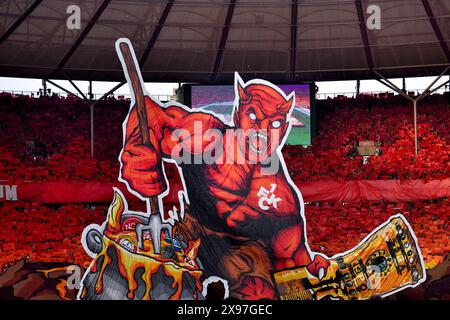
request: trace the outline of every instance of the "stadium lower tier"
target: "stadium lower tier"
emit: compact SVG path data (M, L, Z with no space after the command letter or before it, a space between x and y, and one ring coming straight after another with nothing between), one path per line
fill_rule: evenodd
M346 251L354 247L370 232L394 214L401 212L410 223L418 239L427 268L432 268L442 262L450 251L450 214L450 202L446 200L437 200L432 202L394 203L335 204L314 203L306 205L307 239L312 251L321 252L329 256ZM82 232L85 227L92 223L100 224L104 221L108 205L66 205L60 206L26 202L0 202L0 208L2 215L2 227L0 231L0 270L19 260L26 258L32 261L43 262L63 262L87 267L91 260L84 251L80 242Z

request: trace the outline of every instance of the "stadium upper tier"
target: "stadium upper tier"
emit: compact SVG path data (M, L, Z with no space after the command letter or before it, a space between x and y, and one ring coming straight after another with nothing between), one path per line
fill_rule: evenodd
M319 115L318 134L313 141L313 145L307 148L299 146L284 146L283 151L291 176L297 181L388 179L444 179L450 175L450 111L446 97L435 95L424 100L419 104L418 117L419 155L414 157L413 117L410 104L402 97L380 98L338 99L319 101L317 107ZM122 123L127 113L129 102L111 99L99 103L95 109L95 160L90 156L90 105L76 98L31 98L27 96L12 97L8 94L0 94L0 135L3 141L0 147L0 180L55 181L116 181L119 170L118 155L122 147ZM380 155L371 157L368 163L364 165L362 156L357 155L355 150L359 141L375 141L380 151Z
M450 61L449 45L450 37L450 2L441 0L379 0L374 3L368 0L238 0L197 1L187 0L126 1L111 0L93 1L55 0L0 1L0 74L4 76L47 78L69 78L83 80L111 80L122 81L124 77L113 46L117 38L126 37L132 41L146 81L191 82L231 82L234 71L239 71L244 78L258 77L275 82L293 82L303 80L333 80L373 78L372 69L378 70L386 77L421 76L440 73ZM79 27L73 23L77 17L73 5L78 6L81 19Z

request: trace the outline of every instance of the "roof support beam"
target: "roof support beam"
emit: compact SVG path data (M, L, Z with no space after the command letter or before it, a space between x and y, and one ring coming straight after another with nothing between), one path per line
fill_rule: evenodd
M427 87L417 99L417 101L422 99L426 97L432 93L433 92L439 89L440 87L431 91L429 90L446 74L450 67L446 67L439 76L437 76L433 82Z
M442 49L446 57L448 63L449 61L450 63L450 52L448 47L445 41L441 31L430 6L428 0L422 0L423 5L426 12L428 16L433 29L436 36L440 43Z
M431 95L435 92L442 88L442 87L447 86L450 82L450 80L447 80L447 81L443 83L437 87L433 89L428 91L427 96Z
M124 84L128 82L125 80L123 80L107 92L104 94L98 99L93 102L92 105L96 105L99 102L106 98L110 95L112 94L124 85Z
M73 55L78 48L94 26L97 21L110 2L112 0L104 0L102 4L99 7L94 15L75 41L72 46L67 52L60 62L57 67L53 72L52 75L54 75L60 71L66 64Z
M360 28L361 35L364 46L367 64L369 69L373 71L373 61L370 47L368 39L366 24L364 16L364 13L361 0L355 0L355 4L358 16Z
M139 65L141 68L144 66L147 59L150 54L159 35L171 10L174 3L174 0L168 0L168 2L165 7L156 27L150 39L148 44L141 57L139 61Z
M68 94L75 96L77 95L75 94L67 89L66 89L63 87L48 79L45 79L43 80L49 83L59 89L67 93Z
M43 0L35 0L31 5L15 22L6 32L4 32L0 38L0 44L1 44L19 27L26 19L37 7L42 1Z
M448 65L441 73L440 75L436 77L434 81L416 98L411 97L385 77L381 74L375 70L373 72L380 78L376 79L381 83L385 85L405 98L413 102L413 113L414 131L414 135L415 155L417 156L419 151L418 142L418 134L417 111L417 105L420 100L430 95L444 86L448 83L450 83L450 80L447 81L435 88L431 89L447 72L450 68Z
M414 99L408 95L402 90L395 85L395 84L385 77L380 73L378 71L374 70L373 73L379 78L375 79L392 90L396 92L407 100L414 101Z
M297 50L297 31L298 9L298 0L293 0L292 2L291 19L291 41L290 62L290 79L292 82L295 81L296 64Z
M88 100L86 96L72 80L70 77L68 77L64 72L63 74L64 76L69 82L78 92L83 98L84 100Z
M215 61L213 70L213 74L211 76L211 81L215 81L221 64L223 55L225 48L228 36L233 15L236 3L236 0L230 0L224 25L222 31L220 42Z

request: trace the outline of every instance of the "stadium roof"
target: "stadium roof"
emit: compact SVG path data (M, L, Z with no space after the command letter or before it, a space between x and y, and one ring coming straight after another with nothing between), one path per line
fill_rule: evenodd
M65 77L82 80L124 80L114 48L114 41L121 36L130 38L140 61L145 81L196 82L230 82L234 71L238 71L246 78L257 76L273 81L284 82L304 80L335 80L372 78L371 68L377 70L387 77L430 75L439 73L450 63L450 1L440 0L245 0L168 0L164 1L68 0L43 0L15 1L2 0L0 4L0 75L56 79ZM381 8L381 30L371 30L365 27L368 6L374 4ZM74 4L81 8L81 29L69 30L66 25L69 15L67 7Z

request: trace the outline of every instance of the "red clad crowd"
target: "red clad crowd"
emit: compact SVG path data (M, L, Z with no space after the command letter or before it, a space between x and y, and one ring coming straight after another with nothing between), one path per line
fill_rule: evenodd
M414 158L414 136L412 103L401 97L395 97L383 99L376 99L371 97L355 99L345 98L322 101L318 105L317 110L319 114L318 129L318 134L313 140L313 146L306 149L290 146L284 147L284 154L292 176L298 181L405 179L423 179L427 180L448 178L450 174L450 114L449 103L444 96L433 96L420 102L418 108L418 141L420 152L418 156ZM378 147L380 155L371 157L366 165L363 165L363 157L356 154L356 145L362 141L373 141Z
M418 112L420 154L414 158L413 120L412 106L400 97L377 99L369 97L354 99L336 99L317 102L318 132L311 147L285 146L284 155L291 175L295 181L390 179L414 179L435 180L449 178L450 166L450 112L449 103L444 96L432 96L420 102ZM95 159L90 157L90 106L74 97L31 98L24 96L14 97L8 94L0 94L0 181L58 181L111 182L117 180L119 165L117 158L122 145L122 123L127 113L129 102L110 99L97 104L95 110ZM409 203L309 204L306 209L308 239L313 249L330 255L350 249L371 231L395 212L402 212L410 221L418 237L428 266L438 264L449 251L449 232L450 206L446 198L432 201ZM80 245L80 238L83 228L90 223L100 223L104 218L107 205L66 205L58 207L26 202L4 202L0 198L0 213L2 220L0 235L0 267L24 257L48 261L66 261L82 264L88 260ZM358 141L374 141L378 147L378 156L371 156L367 163L355 152Z
M431 202L401 203L390 204L380 203L348 204L307 204L305 209L306 213L308 241L312 250L331 256L350 249L357 245L368 233L387 220L391 215L402 212L411 224L416 234L428 268L433 267L441 262L450 251L450 241L449 222L450 201L440 200ZM19 259L26 258L39 261L46 261L75 263L82 266L87 266L91 260L85 253L80 244L81 234L85 226L94 223L103 223L108 205L76 205L52 206L36 203L14 202L2 202L0 206L2 225L0 229L0 270Z
M443 96L432 96L421 102L418 109L418 130L420 154L414 158L414 138L412 106L402 98L394 97L386 100L362 99L346 99L321 101L317 107L320 118L318 122L318 134L313 140L313 145L307 148L296 146L284 146L284 156L292 177L297 181L403 179L442 179L450 177L450 113L449 104ZM122 146L122 123L128 111L128 102L111 99L97 105L95 110L95 160L90 157L90 115L89 106L76 98L47 98L12 97L6 94L0 95L0 135L1 139L0 150L0 180L59 181L64 180L79 181L116 181L119 165L117 158ZM371 157L367 164L363 166L363 157L356 154L355 149L359 141L375 141L382 155Z

